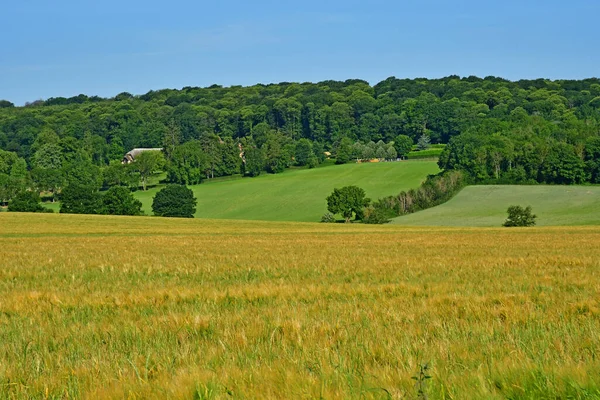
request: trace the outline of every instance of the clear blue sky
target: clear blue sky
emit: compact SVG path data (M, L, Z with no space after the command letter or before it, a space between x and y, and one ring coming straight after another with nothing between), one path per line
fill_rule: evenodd
M522 78L580 78L600 76L600 0L506 0L502 1L382 0L307 0L296 2L253 0L188 1L120 0L87 1L77 0L5 0L0 8L0 97L20 105L28 101L81 94L111 97L123 91L141 95L152 89L219 84L226 86L287 81L313 81L359 78L375 83L390 76L435 78L453 74L486 76L493 75L515 80Z

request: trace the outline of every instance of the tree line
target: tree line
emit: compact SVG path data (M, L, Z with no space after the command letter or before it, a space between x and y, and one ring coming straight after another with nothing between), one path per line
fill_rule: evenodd
M326 152L339 163L377 158L386 160L405 157L414 144L425 149L429 144L448 143L438 162L442 170L462 170L475 182L496 182L595 183L600 180L600 80L596 78L579 80L522 80L514 82L495 77L486 78L449 76L441 79L399 79L392 77L373 85L358 79L312 83L283 83L266 85L170 89L159 90L136 96L124 92L110 99L84 95L35 101L18 108L8 101L0 101L0 202L5 203L24 188L55 194L67 187L79 184L105 190L114 186L145 189L151 176L165 170L168 182L188 185L221 176L237 174L252 177L264 173L278 173L292 166L314 167L324 161ZM138 147L164 148L161 155L143 155L131 165L121 165L124 153Z

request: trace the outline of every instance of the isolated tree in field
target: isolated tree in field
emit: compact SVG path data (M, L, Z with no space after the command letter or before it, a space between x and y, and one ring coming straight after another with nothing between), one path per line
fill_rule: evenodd
M133 164L135 169L139 174L142 185L144 191L146 190L149 178L155 174L163 168L165 163L164 157L161 151L145 151L138 155L135 159Z
M142 204L139 200L135 199L129 189L122 186L113 186L102 197L102 207L101 212L102 214L117 215L141 215L142 213L141 208Z
M158 192L154 198L152 205L153 213L158 216L169 217L193 218L193 216L196 211L197 200L194 196L192 190L183 185L168 185Z
M536 224L535 219L538 217L534 214L532 214L532 209L530 205L525 208L519 206L510 206L507 211L508 213L508 217L502 226L509 227L524 227L533 226Z
M370 203L369 199L365 197L365 191L361 188L354 186L347 186L340 189L335 188L331 195L327 197L328 210L333 214L341 214L348 223L354 214L357 219L362 219L364 208Z
M405 158L412 149L413 141L409 136L403 135L398 135L394 140L394 148L396 149L398 157Z
M8 207L8 211L15 212L43 212L46 210L40 203L40 197L37 192L29 191L21 191L10 201Z

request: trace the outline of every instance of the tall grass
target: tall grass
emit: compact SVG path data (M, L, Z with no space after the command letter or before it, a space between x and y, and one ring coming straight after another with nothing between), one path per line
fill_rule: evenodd
M597 398L600 394L600 283L600 228L462 229L405 228L385 226L252 222L92 216L5 214L0 214L0 399L115 398L416 398L417 390L412 379L428 361L432 369L425 389L430 399Z

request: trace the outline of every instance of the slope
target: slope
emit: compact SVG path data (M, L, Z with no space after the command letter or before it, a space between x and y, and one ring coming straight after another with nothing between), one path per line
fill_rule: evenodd
M439 206L412 214L395 218L391 223L407 225L454 226L500 226L506 218L506 210L511 205L532 206L534 213L538 216L537 224L541 226L564 225L600 225L600 186L543 186L488 185L490 186L470 186L464 189L455 197L446 203Z
M325 198L331 193L334 188L349 185L357 185L365 190L368 197L375 199L417 186L430 174L438 173L439 169L434 161L406 161L398 162L363 164L349 164L305 170L290 170L280 174L273 175L265 174L255 178L242 178L230 180L207 182L191 187L198 200L196 218L203 218L294 221L319 221L321 216L327 211ZM151 215L151 202L159 187L143 192L137 192L136 197L142 201L144 211Z

